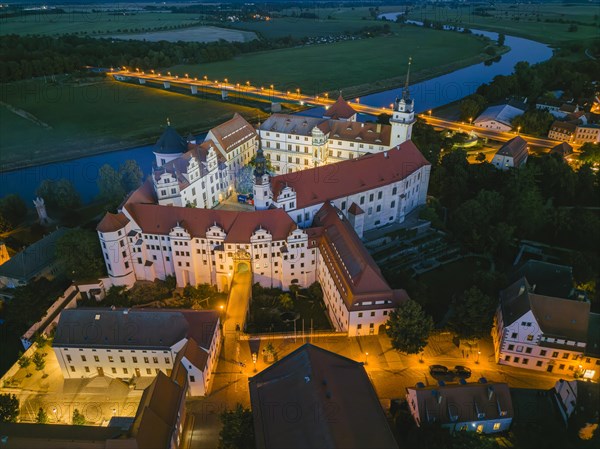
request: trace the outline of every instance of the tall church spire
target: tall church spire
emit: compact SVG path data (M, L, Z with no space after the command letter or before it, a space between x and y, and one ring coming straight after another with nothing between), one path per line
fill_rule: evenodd
M410 70L412 62L412 57L409 57L405 85L403 91L403 97L405 100L409 100L410 98L409 86Z
M254 177L262 177L266 172L266 159L263 152L262 147L262 143L260 135L260 131L258 134L258 148L256 153L255 162ZM260 123L259 128L260 130Z

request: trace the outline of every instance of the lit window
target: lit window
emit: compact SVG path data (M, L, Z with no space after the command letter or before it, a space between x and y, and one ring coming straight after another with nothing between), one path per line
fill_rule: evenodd
M501 426L501 423L494 423L493 428L493 430L499 430Z

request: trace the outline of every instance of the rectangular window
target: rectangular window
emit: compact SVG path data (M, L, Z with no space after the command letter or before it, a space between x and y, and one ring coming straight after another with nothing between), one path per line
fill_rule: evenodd
M558 357L559 353L555 351L554 353L553 351L552 357L554 358Z
M99 362L99 356L95 355L94 357L94 361L97 362Z
M74 366L70 366L71 371L74 372L75 372L75 367Z
M145 363L149 363L149 358L148 357L144 357L144 361Z
M195 382L195 376L190 376L190 382Z
M544 356L548 353L547 352L546 350L540 350L540 356Z
M137 363L137 357L132 357L132 359L133 363Z
M120 356L120 360L123 364L125 362L125 358L122 356Z
M153 357L153 361L156 365L158 362L158 358L157 357Z
M537 361L536 364L537 367L541 367L542 365L542 361Z
M108 356L108 361L112 363L113 361L114 363L114 359L113 356Z
M81 359L84 363L86 360L86 356L82 355L81 358Z
M499 430L501 426L501 423L494 423L493 428L493 430Z

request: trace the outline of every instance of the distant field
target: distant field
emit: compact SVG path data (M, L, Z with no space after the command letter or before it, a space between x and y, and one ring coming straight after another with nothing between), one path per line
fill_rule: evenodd
M17 166L65 159L133 146L157 137L167 118L183 132L196 132L206 129L230 118L237 111L253 119L257 116L257 109L170 93L155 89L120 83L108 79L84 85L68 84L52 86L36 80L2 85L0 92L0 127L0 171ZM20 116L25 112L30 115Z
M248 80L255 84L267 86L273 84L280 90L295 90L298 86L308 95L350 86L367 85L372 92L382 80L404 76L408 57L413 56L413 78L429 77L480 61L487 42L472 35L427 29L413 26L406 26L398 30L398 35L323 45L317 45L242 55L233 60L197 65L176 66L170 69L173 74L188 74L199 77L206 75L211 79L227 79L231 82L244 83Z
M179 41L190 42L213 42L223 40L234 42L246 42L257 38L254 32L208 26L199 26L179 30L150 32L137 34L123 34L113 35L112 37L120 39L143 40L151 42L166 41L175 42Z
M30 34L55 35L72 33L87 34L129 33L155 30L175 26L200 24L199 14L181 14L148 12L130 13L126 15L117 15L104 12L96 12L84 13L78 12L76 13L54 14L38 14L6 19L0 19L0 35L13 34L25 35Z
M275 38L289 36L297 38L323 36L357 31L367 26L382 25L380 21L375 21L370 15L368 8L316 8L292 8L282 11L287 15L305 13L316 14L320 19L308 19L293 17L274 18L268 21L254 22L236 22L233 27L258 32L266 38ZM380 7L380 13L398 11L403 9L398 6Z
M425 5L411 8L407 18L414 20L421 20L428 19L445 23L492 30L554 44L575 40L581 40L600 37L598 1L594 3L585 3L565 5L561 3L539 4L518 4L498 3L492 8L484 11L476 9L484 6L483 4L469 5L454 8ZM569 31L570 23L558 23L554 21L560 21L569 22L573 20L584 24L576 24L576 31ZM492 15L489 17L479 15L483 13Z

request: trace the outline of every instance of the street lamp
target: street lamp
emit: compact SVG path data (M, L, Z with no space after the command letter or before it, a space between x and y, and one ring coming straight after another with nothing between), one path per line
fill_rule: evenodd
M473 119L471 116L469 119L469 124L472 125L472 121Z
M257 353L252 353L252 359L254 367L254 372L258 371L256 369L257 356Z
M517 135L521 134L520 133L521 126L518 126L517 130L518 129Z
M203 78L205 81L208 81L208 79L207 75L204 75Z
M296 91L299 98L300 96L300 88L297 88Z
M367 351L365 354L365 365L369 364L368 363L368 357L369 353Z
M482 351L478 351L477 354L477 358L475 362L477 364L479 364L479 359L481 352Z
M430 109L428 112L430 117L432 114L432 110Z

